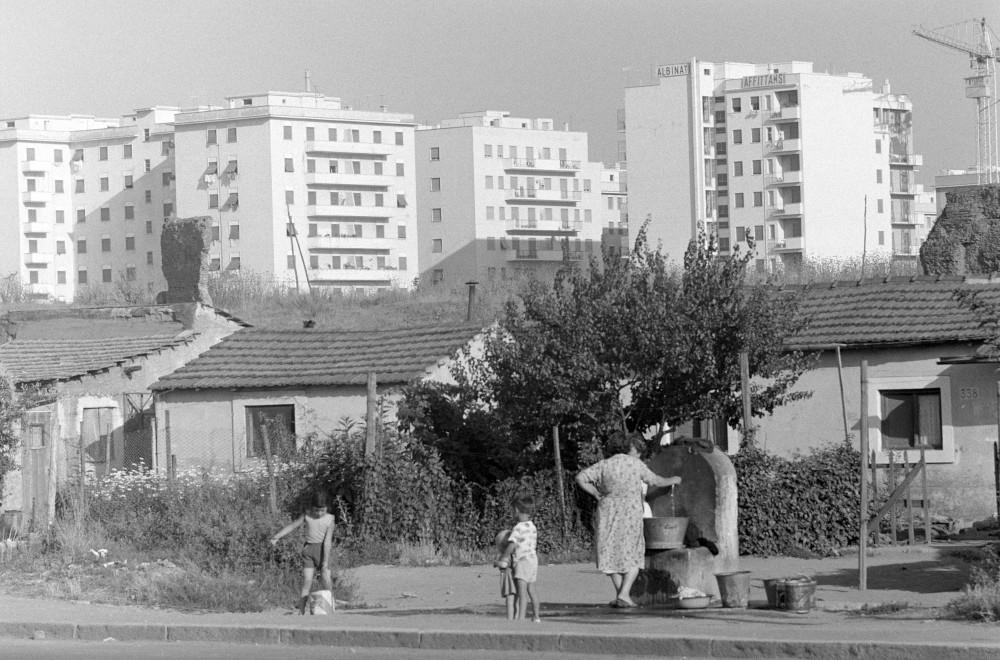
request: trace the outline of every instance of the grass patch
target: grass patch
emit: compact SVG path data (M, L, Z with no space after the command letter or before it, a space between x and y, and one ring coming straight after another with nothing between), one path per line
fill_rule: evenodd
M872 616L892 614L904 611L912 607L908 602L902 601L892 601L888 602L875 604L864 604L857 610L857 614L861 616Z
M1000 544L993 543L977 549L966 551L960 557L972 562L971 580L960 596L949 603L947 609L953 616L974 621L993 622L1000 621Z

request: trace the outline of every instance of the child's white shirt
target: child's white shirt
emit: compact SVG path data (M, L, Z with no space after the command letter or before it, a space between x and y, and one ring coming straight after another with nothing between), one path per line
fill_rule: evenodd
M537 531L535 526L531 520L519 522L513 527L508 541L514 543L513 558L515 562L522 559L536 556Z

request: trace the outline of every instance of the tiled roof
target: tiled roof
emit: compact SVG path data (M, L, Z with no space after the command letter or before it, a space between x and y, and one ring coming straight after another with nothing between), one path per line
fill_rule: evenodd
M89 339L66 339L14 340L0 345L0 365L16 383L66 380L102 371L135 358L141 357L191 341L194 335L157 334L140 337L129 337Z
M313 329L283 330L247 329L230 335L191 362L153 384L153 390L188 389L247 389L281 387L354 385L365 383L369 372L376 372L379 384L395 384L409 382L423 374L440 361L448 358L483 330L480 326L463 325L378 331L333 331Z
M808 285L800 309L811 319L809 328L784 342L787 348L812 348L829 344L842 344L853 347L981 341L989 337L989 333L969 310L958 304L955 294L959 289L977 292L980 300L1000 304L1000 282L970 281L957 277L899 277L883 280L870 280Z

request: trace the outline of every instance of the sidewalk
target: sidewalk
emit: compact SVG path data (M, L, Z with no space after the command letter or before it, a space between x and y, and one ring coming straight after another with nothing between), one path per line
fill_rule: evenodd
M368 609L341 610L331 617L300 617L281 610L254 614L197 614L140 608L0 596L0 637L43 637L47 639L192 641L443 649L541 651L635 655L774 658L779 657L841 658L970 659L1000 658L1000 625L934 620L931 610L950 601L965 581L965 566L940 546L910 550L881 550L869 560L869 591L856 591L857 556L818 560L743 558L741 568L753 572L750 609L675 610L671 609L616 610L603 605L611 597L609 581L590 565L577 564L540 567L538 588L544 606L541 624L505 621L496 571L487 566L410 568L369 565L352 571ZM813 575L818 582L816 610L803 614L765 609L761 578L801 574ZM912 607L901 612L861 616L849 610L888 602L906 602Z

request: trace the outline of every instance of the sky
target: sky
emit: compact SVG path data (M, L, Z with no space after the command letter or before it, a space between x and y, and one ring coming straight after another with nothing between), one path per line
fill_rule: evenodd
M817 71L865 73L877 87L888 78L893 92L908 94L914 105L914 148L925 157L920 179L930 184L936 171L976 164L976 114L974 101L965 98L963 78L969 73L968 57L912 35L915 25L936 28L983 17L1000 32L1000 2L981 0L503 0L71 0L0 0L0 117L69 113L116 117L150 105L223 104L225 97L267 91L302 91L307 68L316 90L354 107L412 113L419 122L433 124L463 112L487 109L510 111L513 116L548 117L590 134L590 159L612 162L617 154L616 110L624 104L624 86L657 65L689 60L761 62L812 61Z

